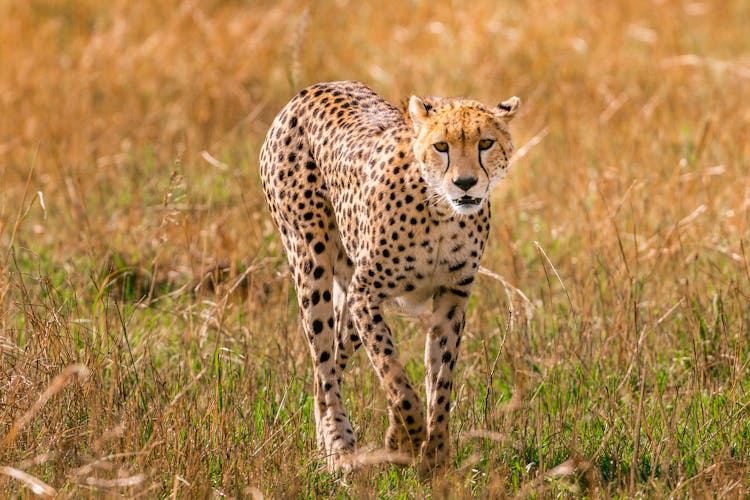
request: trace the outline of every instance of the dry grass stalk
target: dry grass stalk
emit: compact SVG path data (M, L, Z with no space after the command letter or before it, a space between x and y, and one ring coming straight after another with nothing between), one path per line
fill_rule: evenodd
M12 467L4 466L0 466L0 474L4 474L25 484L36 495L46 498L52 498L56 496L58 492L53 488L44 482L33 476L21 470Z
M18 434L40 409L46 405L48 401L70 384L75 379L82 381L89 377L90 372L89 369L82 365L72 365L67 367L53 379L45 390L39 397L37 401L20 417L12 423L8 432L4 438L0 446L7 448L12 446Z

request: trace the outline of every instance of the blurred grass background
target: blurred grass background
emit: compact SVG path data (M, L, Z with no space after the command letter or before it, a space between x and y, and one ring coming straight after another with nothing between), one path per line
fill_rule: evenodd
M750 312L750 2L651 0L620 2L530 0L513 2L185 1L32 0L0 3L0 494L63 496L484 496L745 496L750 490L749 354ZM485 276L476 282L456 384L453 424L455 467L433 484L418 483L412 470L376 464L348 476L327 475L315 457L309 364L284 259L258 184L257 155L269 123L287 100L308 83L343 79L361 79L394 103L412 94L466 96L491 104L515 94L525 103L513 125L517 145L526 151L494 196L491 241L483 263L510 285ZM358 355L345 382L349 410L362 447L382 444L385 401L364 355ZM424 323L391 314L412 378L420 380Z

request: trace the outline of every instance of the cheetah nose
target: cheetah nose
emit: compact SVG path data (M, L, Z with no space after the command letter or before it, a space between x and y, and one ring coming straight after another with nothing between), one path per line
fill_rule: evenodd
M453 180L453 183L460 188L465 191L467 191L477 183L478 181L476 177L470 176L472 177L459 177Z

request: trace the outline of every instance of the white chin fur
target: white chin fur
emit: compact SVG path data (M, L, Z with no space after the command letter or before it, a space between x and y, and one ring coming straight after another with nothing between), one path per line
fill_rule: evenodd
M484 198L479 204L473 205L459 205L452 201L451 206L454 212L459 215L470 215L475 214L481 210L484 204Z

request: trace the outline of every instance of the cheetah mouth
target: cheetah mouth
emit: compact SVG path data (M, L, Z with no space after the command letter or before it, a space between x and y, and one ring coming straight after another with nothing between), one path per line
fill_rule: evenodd
M460 198L452 200L454 204L459 207L473 206L477 206L481 204L483 198L477 198L465 195Z

